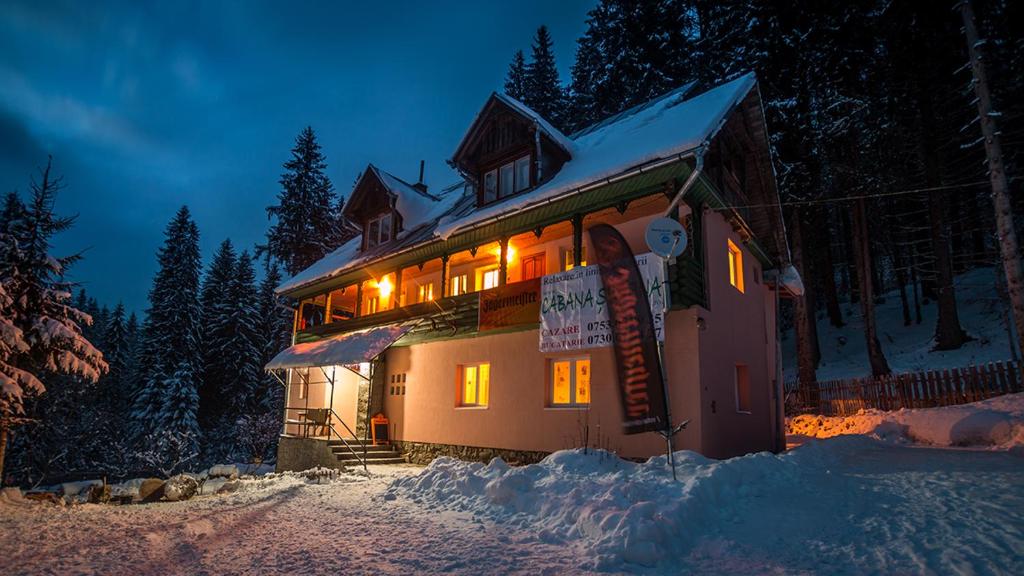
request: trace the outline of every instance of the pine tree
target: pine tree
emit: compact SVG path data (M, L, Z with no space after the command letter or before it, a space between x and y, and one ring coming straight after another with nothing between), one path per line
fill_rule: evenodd
M102 354L83 336L81 326L91 323L90 317L71 305L71 284L63 278L67 270L81 256L55 257L50 255L51 241L55 235L70 228L74 219L54 215L55 196L62 186L61 178L51 178L51 162L41 173L41 181L32 181L30 202L22 208L5 202L3 239L0 245L0 478L2 478L8 430L24 412L25 394L42 394L47 390L40 377L46 374L73 376L94 383L108 369Z
M542 25L537 31L532 47L532 56L531 61L525 68L525 80L522 101L541 116L556 126L561 126L564 120L565 98L564 90L560 82L554 55L552 49L553 43L550 37L547 27ZM516 56L521 57L521 53Z
M337 247L350 236L341 218L336 196L332 183L325 173L326 159L311 127L307 127L299 135L291 152L292 158L284 164L285 171L280 180L282 189L277 198L278 203L267 208L268 217L275 220L267 234L267 243L259 248L259 254L266 253L283 263L288 274L294 275L306 268Z
M232 376L220 345L232 337L235 326L231 291L237 264L237 256L230 239L225 239L221 244L214 256L204 277L201 290L201 319L203 344L202 349L202 383L200 389L199 423L205 434L211 434L223 418L231 401L230 391L226 387Z
M262 339L262 355L260 366L264 366L291 343L291 330L293 315L281 302L275 290L282 280L276 263L267 262L264 272L264 277L258 289L260 332ZM284 393L281 385L272 375L264 374L259 403L263 410L280 416L283 412Z
M200 258L198 228L192 220L187 207L182 207L165 230L166 239L158 254L159 269L150 292L143 348L140 358L141 369L140 388L135 398L132 415L136 440L142 443L148 464L165 470L168 464L173 469L197 456L200 434L197 417L199 400L198 387L201 360L198 335Z
M527 71L523 51L517 50L508 71L504 87L504 92L509 96L518 100L523 101L526 92L527 76Z

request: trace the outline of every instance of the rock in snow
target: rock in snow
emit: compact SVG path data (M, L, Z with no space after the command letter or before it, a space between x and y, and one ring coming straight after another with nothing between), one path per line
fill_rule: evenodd
M142 482L138 489L138 498L143 502L155 502L160 500L164 496L165 481L155 478L149 478Z
M168 479L164 487L164 498L169 501L176 501L187 500L195 496L199 489L199 485L197 480L191 476L184 474L179 474Z

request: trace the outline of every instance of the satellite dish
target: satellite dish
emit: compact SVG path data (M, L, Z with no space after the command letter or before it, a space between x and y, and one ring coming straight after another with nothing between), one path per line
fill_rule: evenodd
M651 221L646 228L645 237L648 248L655 254L663 258L675 258L682 254L688 243L686 232L682 225L675 219L660 217Z

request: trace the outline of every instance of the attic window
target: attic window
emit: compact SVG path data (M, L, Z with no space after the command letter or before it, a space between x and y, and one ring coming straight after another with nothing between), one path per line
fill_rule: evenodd
M366 238L366 248L370 248L387 242L391 239L392 229L392 216L390 212L367 221L365 230Z
M483 182L483 203L487 204L496 200L505 198L522 191L530 187L530 155L526 155L484 173Z

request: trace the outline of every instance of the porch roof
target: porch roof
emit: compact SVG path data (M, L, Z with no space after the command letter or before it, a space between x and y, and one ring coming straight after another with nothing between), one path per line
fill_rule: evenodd
M392 324L355 332L346 333L321 340L296 344L284 350L277 355L265 366L265 370L351 365L370 361L385 351L395 342L415 327L416 322L407 322L399 324Z

